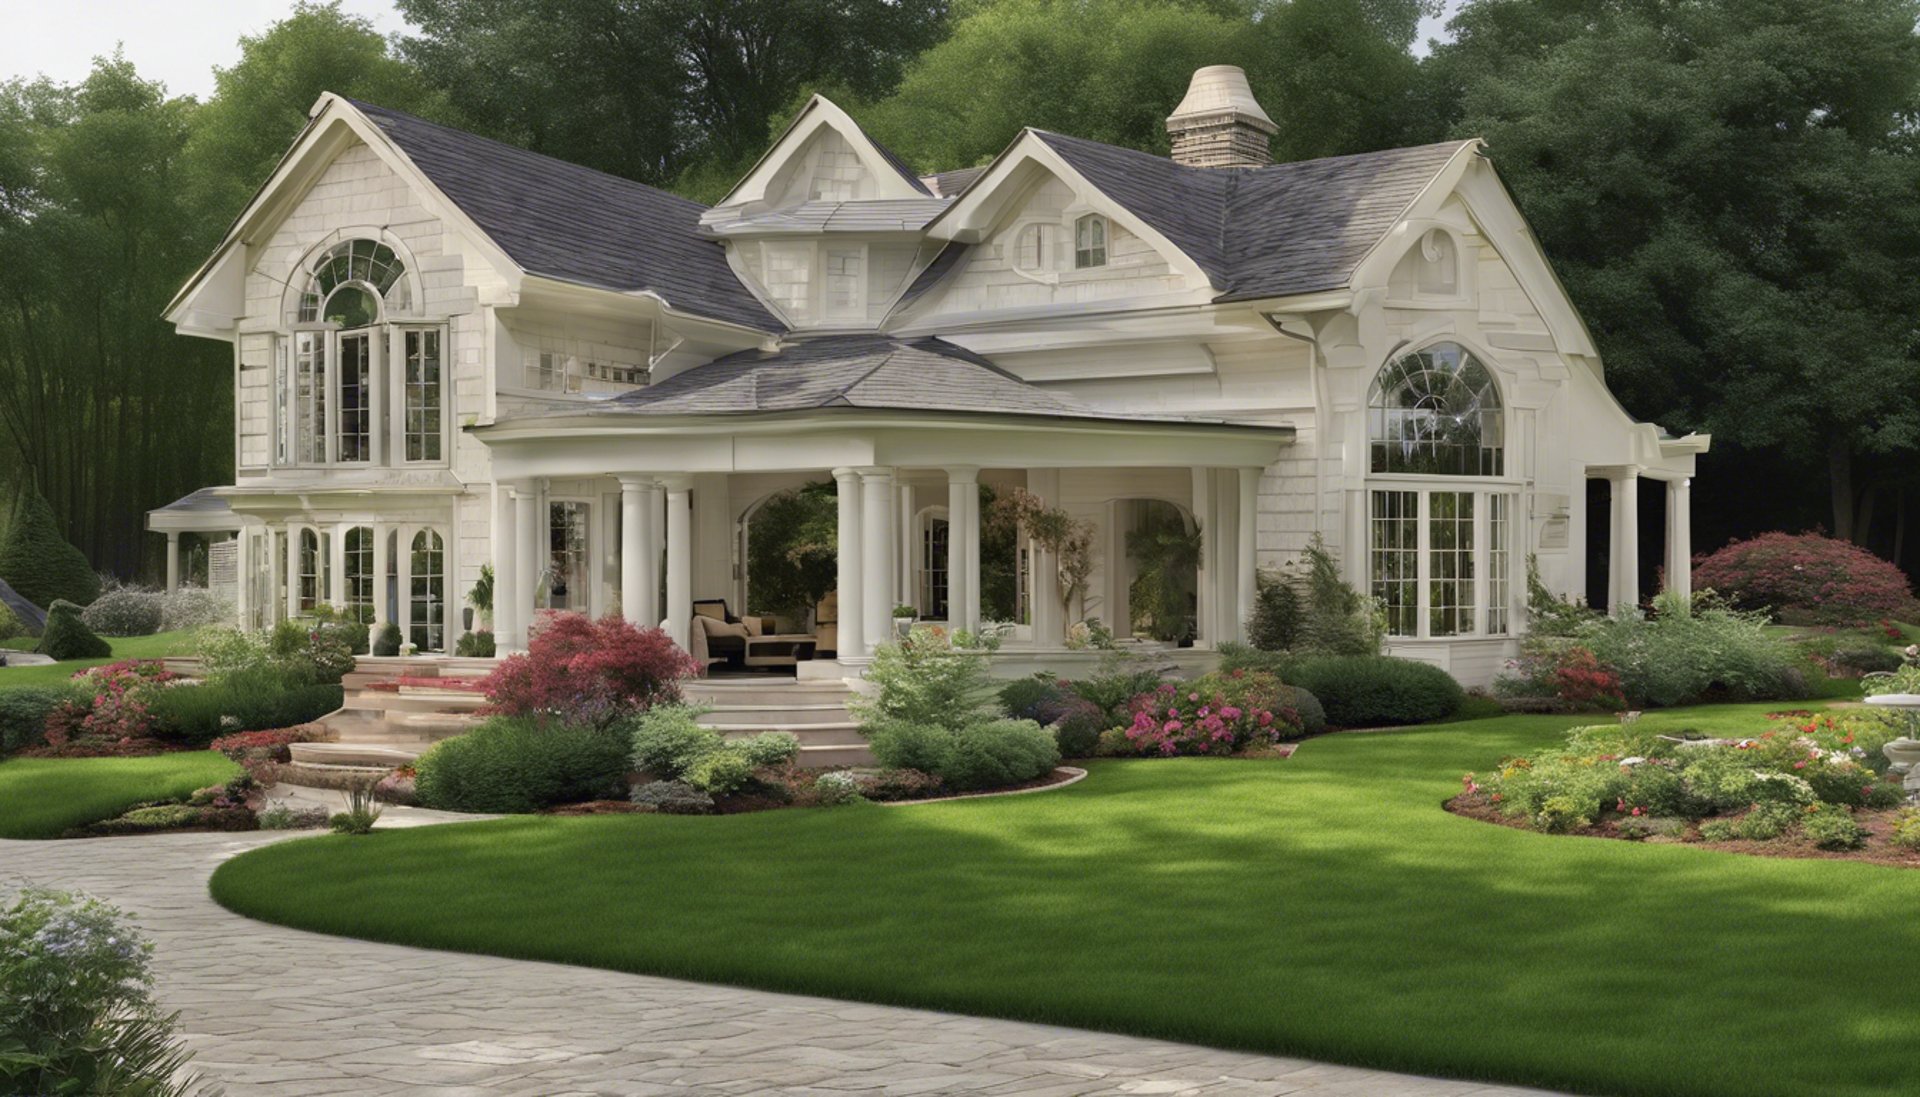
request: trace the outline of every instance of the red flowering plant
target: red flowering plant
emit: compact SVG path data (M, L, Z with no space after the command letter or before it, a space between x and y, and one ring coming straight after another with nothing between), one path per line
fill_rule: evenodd
M1866 625L1899 613L1913 597L1907 577L1892 563L1859 546L1813 533L1793 534L1772 531L1745 541L1736 541L1697 562L1692 583L1696 590L1713 590L1743 610L1765 609L1790 622L1838 625Z
M310 724L290 728L243 732L214 739L209 745L210 749L223 753L236 762L244 765L259 762L288 763L291 759L290 749L291 744L325 741L333 736L323 725Z
M45 734L47 745L57 751L94 751L113 745L139 744L151 739L155 724L149 708L153 693L180 678L157 660L126 660L79 671L72 680L93 690L92 696L76 698L57 705L48 715Z
M509 656L480 684L495 714L553 717L568 723L605 726L626 713L680 700L680 681L696 674L700 665L659 628L639 629L613 614L595 622L582 614L555 614L531 641L527 653Z
M1622 678L1618 672L1601 661L1589 647L1551 638L1530 639L1524 644L1521 657L1512 664L1522 687L1532 694L1550 696L1578 708L1616 711L1626 708Z
M1239 670L1208 674L1190 683L1168 682L1132 700L1132 721L1124 734L1137 753L1175 755L1226 755L1255 745L1270 744L1301 736L1305 730L1299 713L1287 703L1281 681L1272 674Z

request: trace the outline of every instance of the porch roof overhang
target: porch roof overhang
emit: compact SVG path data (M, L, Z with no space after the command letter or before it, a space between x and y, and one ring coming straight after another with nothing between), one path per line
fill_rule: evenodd
M467 430L489 447L497 479L594 476L621 473L656 476L847 467L981 467L1004 468L1163 467L1267 467L1295 439L1292 425L1193 421L1161 421L830 406L800 411L642 416L578 415L504 421Z
M244 523L234 512L222 494L225 489L210 487L199 489L165 506L146 512L146 528L150 531L164 533L213 533L232 532L241 529Z

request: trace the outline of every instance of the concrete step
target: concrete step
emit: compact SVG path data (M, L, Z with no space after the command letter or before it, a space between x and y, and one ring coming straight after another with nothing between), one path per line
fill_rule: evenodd
M362 787L375 783L389 773L393 767L382 765L376 766L337 765L295 761L283 767L280 772L280 780L282 784L313 788L342 790L354 787Z
M857 725L850 722L846 723L780 727L740 726L717 726L712 729L719 731L724 739L742 739L770 731L784 731L795 735L803 746L816 745L831 746L860 745L866 742Z
M683 695L689 703L723 707L762 707L831 704L844 704L853 694L837 682L828 684L823 688L808 684L797 687L790 683L786 686L746 686L715 688L702 683L683 686Z
M831 745L803 746L798 761L799 765L805 768L822 768L876 765L876 760L866 745Z
M472 713L406 712L390 714L385 722L388 729L402 735L417 735L432 742L462 734L479 724L484 718Z
M333 742L292 744L289 748L293 762L314 765L368 767L388 769L410 764L423 752L410 744L390 742L386 743L360 743Z
M343 704L343 710L361 712L430 712L450 711L472 712L487 705L486 697L474 693L451 690L394 693L382 691L364 691L349 694Z
M775 727L780 728L816 724L834 724L847 722L851 718L845 705L840 703L819 703L791 705L746 705L720 704L698 717L699 722L709 726L730 725Z

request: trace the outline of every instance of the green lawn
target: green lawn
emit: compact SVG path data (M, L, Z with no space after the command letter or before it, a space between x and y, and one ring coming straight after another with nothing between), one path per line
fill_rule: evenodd
M314 930L406 943L1110 1030L1343 1062L1599 1093L1808 1097L1920 1092L1920 1002L1904 969L1920 949L1920 872L1836 861L1760 859L1691 848L1540 835L1450 816L1440 809L1465 772L1549 743L1574 719L1508 716L1401 732L1321 737L1287 760L1098 761L1089 779L1060 793L891 808L871 806L711 818L655 816L535 817L299 841L250 852L220 867L211 884L217 900L244 914ZM1756 729L1768 705L1675 711L1646 717L1673 728Z
M117 816L131 806L146 801L183 797L198 789L229 780L241 770L224 756L208 750L129 758L45 759L17 758L0 762L0 839L51 839L69 828Z
M0 667L0 689L18 686L58 684L65 681L77 671L119 660L132 658L151 659L191 653L194 631L185 630L138 637L106 637L113 651L112 656L104 659L72 660L50 665L15 667ZM33 639L24 638L17 642L30 646Z

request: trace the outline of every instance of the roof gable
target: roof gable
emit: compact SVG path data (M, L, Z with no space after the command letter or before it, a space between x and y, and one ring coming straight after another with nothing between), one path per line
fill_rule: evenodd
M876 141L843 110L823 96L814 94L750 170L716 205L716 209L765 203L773 199L784 174L828 133L839 140L864 168L875 188L874 199L928 199L934 195L902 158Z

